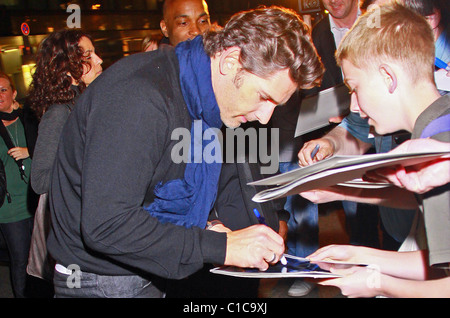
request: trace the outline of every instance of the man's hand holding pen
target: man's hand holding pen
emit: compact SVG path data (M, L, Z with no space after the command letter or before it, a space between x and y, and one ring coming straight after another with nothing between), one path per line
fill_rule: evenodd
M264 225L254 225L247 228L227 233L227 248L226 257L224 265L229 265L247 268L257 268L263 271L268 269L269 265L277 263L281 258L285 249L283 238L269 227Z
M306 142L298 154L299 164L301 166L307 166L315 162L320 161L333 155L335 151L335 147L331 139L324 137L319 139Z

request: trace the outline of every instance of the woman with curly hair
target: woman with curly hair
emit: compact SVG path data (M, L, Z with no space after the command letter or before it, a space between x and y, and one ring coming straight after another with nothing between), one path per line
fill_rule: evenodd
M49 189L50 175L57 148L60 134L65 122L74 106L76 99L82 92L102 71L101 65L103 61L96 55L95 49L89 36L80 30L71 29L69 30L62 30L51 34L43 41L37 54L37 64L30 90L28 101L40 119L38 140L36 146L36 159L32 166L32 187L39 194L47 193Z
M37 54L37 63L28 98L29 105L36 113L40 120L38 134L31 171L31 184L35 192L41 195L38 208L36 212L32 246L31 247L28 269L29 274L39 277L51 279L52 271L52 266L47 264L48 260L46 254L45 233L48 233L49 221L47 211L47 194L49 190L52 169L58 146L59 139L64 125L72 110L78 97L94 79L102 73L102 60L96 53L90 36L78 29L65 29L50 34L41 44Z

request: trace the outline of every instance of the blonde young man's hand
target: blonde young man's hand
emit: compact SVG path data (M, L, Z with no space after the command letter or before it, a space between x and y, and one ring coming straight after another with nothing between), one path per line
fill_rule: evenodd
M320 161L329 157L333 155L335 151L334 146L330 139L324 138L319 138L321 139L312 140L304 144L302 148L298 153L299 165L302 166L307 166L315 162ZM311 155L317 145L320 147L318 151L312 159Z
M299 162L299 166L306 166L318 161L323 160L334 155L363 155L372 145L356 138L346 129L340 126L337 126L321 138L307 142L304 145L298 154ZM312 153L317 145L320 147L317 153L312 158Z

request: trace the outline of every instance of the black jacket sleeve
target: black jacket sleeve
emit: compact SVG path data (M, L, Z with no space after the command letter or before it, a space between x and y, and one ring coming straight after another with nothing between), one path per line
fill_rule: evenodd
M106 275L120 275L140 271L168 278L183 278L200 269L205 262L224 263L227 235L197 228L188 229L170 224L162 224L143 208L157 183L183 177L184 167L174 163L170 156L172 147L171 132L178 127L190 127L190 119L186 122L186 111L175 72L168 63L174 63L161 56L160 62L155 56L163 53L135 55L118 62L101 75L81 96L64 128L53 173L51 195L54 207L54 218L58 226L54 231L54 238L48 239L54 255L64 265L75 263L80 265L81 270Z

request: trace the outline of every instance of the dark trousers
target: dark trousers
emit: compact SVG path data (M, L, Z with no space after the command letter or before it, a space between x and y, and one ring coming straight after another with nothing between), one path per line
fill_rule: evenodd
M152 281L136 275L132 276L105 276L92 273L83 272L78 269L74 270L77 266L73 267L69 265L68 268L73 270L72 275L61 273L57 270L54 271L54 289L56 298L163 298L165 295Z
M12 286L15 297L19 298L23 298L26 296L25 292L26 288L27 278L26 268L27 266L32 232L33 228L33 218L29 218L17 222L5 223L0 223L0 231L4 238L9 255L11 276Z

